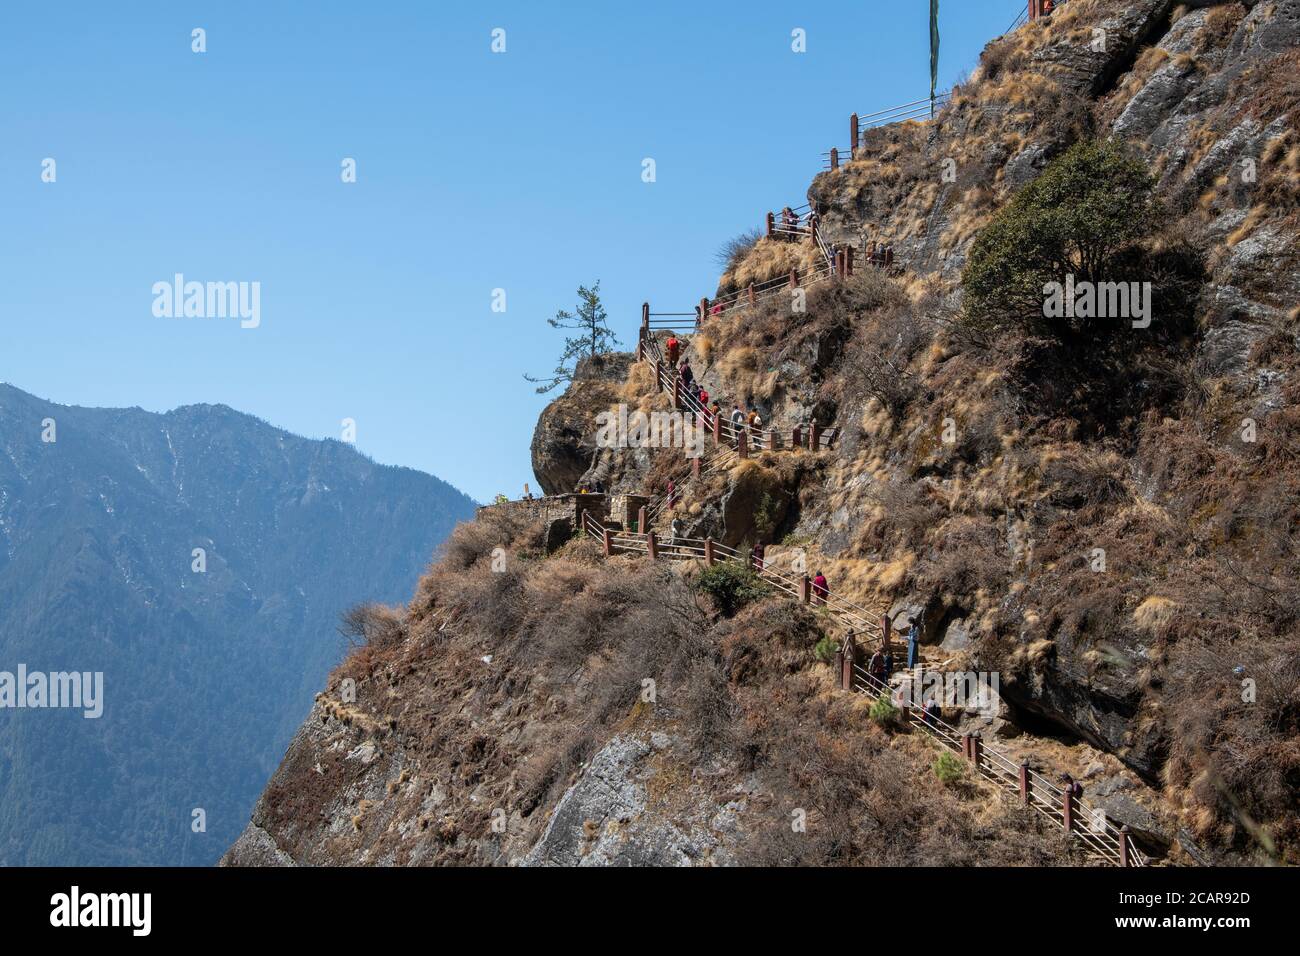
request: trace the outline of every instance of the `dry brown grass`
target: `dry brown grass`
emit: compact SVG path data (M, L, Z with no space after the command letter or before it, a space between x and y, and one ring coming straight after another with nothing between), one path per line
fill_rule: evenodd
M757 284L789 274L791 270L797 270L802 274L807 274L819 265L820 252L811 241L792 242L764 237L730 270L721 277L720 288L725 291L744 289L751 283Z

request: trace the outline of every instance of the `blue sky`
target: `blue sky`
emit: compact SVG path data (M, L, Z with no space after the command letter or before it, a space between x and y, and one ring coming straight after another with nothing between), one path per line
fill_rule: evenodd
M488 3L84 2L6 5L0 12L0 208L5 213L0 238L0 379L59 403L166 410L186 403L223 403L308 437L340 437L342 418L355 419L357 448L379 461L429 470L482 501L532 481L528 442L543 404L520 373L550 371L563 340L544 320L576 302L575 287L599 280L612 325L625 343L633 343L642 300L662 311L686 311L716 284L715 250L726 238L760 223L767 209L801 202L824 149L847 140L847 117L928 95L928 2ZM261 325L243 330L235 320L155 318L151 286L180 272L189 280L261 282ZM942 87L972 70L982 47L1015 19L1019 2L942 0ZM339 179L344 157L357 160L356 184ZM206 29L207 53L191 52L193 28ZM806 30L807 53L791 52L791 30ZM506 53L490 52L492 29L506 30ZM56 160L57 182L40 181L46 157ZM495 288L506 289L506 313L490 310ZM657 182L641 181L645 157L656 162Z

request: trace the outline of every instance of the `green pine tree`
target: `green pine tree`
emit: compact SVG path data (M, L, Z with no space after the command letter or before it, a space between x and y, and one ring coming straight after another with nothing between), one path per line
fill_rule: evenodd
M620 344L607 324L607 316L599 295L599 280L590 288L581 285L578 289L579 302L574 313L560 309L554 318L547 320L553 328L579 332L577 336L566 336L564 350L553 373L547 376L524 375L525 380L537 384L537 393L545 393L573 380L578 361L584 358L607 354Z

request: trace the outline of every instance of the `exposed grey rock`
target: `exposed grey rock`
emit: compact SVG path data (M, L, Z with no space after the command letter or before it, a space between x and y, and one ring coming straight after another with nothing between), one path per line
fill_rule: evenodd
M949 621L946 626L940 644L941 648L948 651L955 651L964 649L969 646L971 634L969 622L964 618L956 618Z
M1047 150L1042 144L1032 143L1010 160L1004 166L1005 182L1012 188L1020 188L1036 177L1043 169L1049 158Z
M631 353L613 353L581 360L576 366L573 382L544 409L535 428L531 446L533 471L546 495L575 491L588 472L596 456L596 411L607 408L615 400L619 386L625 380L634 358Z
M703 792L675 795L687 798L687 807L677 806L670 817L647 809L647 783L656 771L645 762L648 756L669 746L667 735L655 735L647 740L633 734L620 734L611 739L595 756L558 803L540 840L519 863L524 866L687 866L730 861L730 855L721 849L723 835L739 832L744 801L732 801L720 808Z
M1220 324L1206 333L1200 345L1199 360L1207 373L1218 376L1232 376L1240 374L1245 368L1250 350L1258 339L1265 333L1266 329L1256 323L1232 320ZM1239 299L1236 304L1237 308L1243 311L1250 305L1243 299Z
M1173 837L1171 830L1146 808L1136 801L1130 793L1136 788L1131 781L1120 775L1115 775L1086 786L1084 796L1090 804L1103 810L1112 821L1121 826L1127 825L1135 838L1142 842L1163 845L1170 843Z
M230 865L230 861L237 859L239 864L243 866L272 867L291 867L296 865L292 858L278 847L269 833L257 825L250 823L227 851L219 865Z

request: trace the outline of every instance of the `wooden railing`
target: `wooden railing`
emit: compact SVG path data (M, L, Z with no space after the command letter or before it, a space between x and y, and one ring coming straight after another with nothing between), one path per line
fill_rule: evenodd
M842 163L852 160L860 147L862 133L866 130L908 121L928 121L937 119L942 109L950 100L951 90L935 94L933 100L929 97L883 110L865 114L854 113L850 117L850 139L848 148L834 147L822 153L824 170L838 169Z
M798 578L783 573L767 561L758 562L752 556L713 540L659 535L653 531L633 532L610 529L587 512L583 512L584 530L602 543L607 557L617 553L639 553L658 558L703 560L707 563L734 562L750 567L764 581L781 593L822 609L834 620L852 632L878 636L883 634L882 626L874 622L879 616L858 605L834 594L819 595L806 574Z
M848 631L835 662L841 689L902 703L900 710L905 725L927 734L945 749L962 754L979 776L1019 795L1022 806L1032 809L1055 828L1072 836L1083 853L1105 864L1123 867L1148 865L1150 860L1133 845L1127 828L1115 825L1100 808L1056 785L1023 762L1018 763L997 747L986 745L980 736L964 733L934 713L898 700L895 689L857 664L859 635L884 646L888 629L873 623L878 618L861 606L833 594L818 595L805 573L800 579L784 574L771 565L713 540L659 535L652 530L643 532L615 531L584 511L582 530L600 542L607 558L619 553L644 554L654 559L741 563L753 570L759 578L783 595L820 608Z
M1022 806L1033 809L1053 826L1077 839L1080 849L1092 858L1113 866L1147 866L1151 861L1133 845L1126 827L1118 826L1099 808L1059 787L1023 762L1017 763L1000 749L985 744L979 736L964 734L935 714L904 704L900 712L905 723L926 733L946 749L960 753L980 776L1019 795ZM850 635L837 657L842 687L876 698L886 695L895 700L894 689L858 665L855 641Z
M722 409L717 416L700 402L682 379L678 368L666 360L661 344L646 322L650 313L647 303L643 308L643 322L638 345L638 360L652 362L657 389L673 396L674 408L691 413L704 422L706 430L716 443L729 445L744 459L752 450L799 448L819 450L832 448L840 429L823 429L815 420L793 426L787 446L784 434L774 429L754 430L747 423L734 423Z

